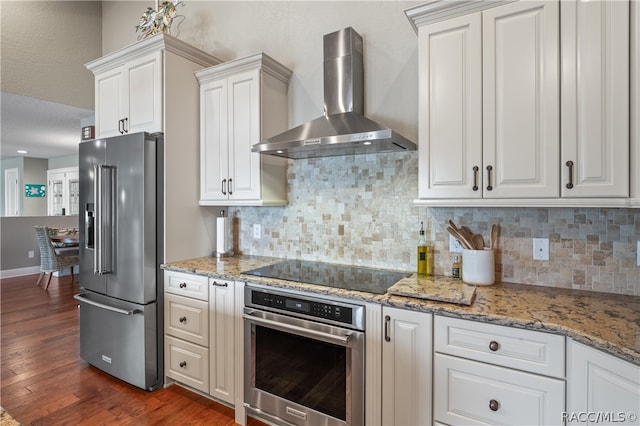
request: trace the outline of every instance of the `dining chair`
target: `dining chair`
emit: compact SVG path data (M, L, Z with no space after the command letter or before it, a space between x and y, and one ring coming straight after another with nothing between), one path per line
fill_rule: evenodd
M72 284L74 281L74 275L73 270L74 266L79 265L79 255L74 252L64 252L58 253L55 248L50 238L48 227L42 226L36 226L35 229L40 252L41 263L40 268L41 273L36 284L39 286L44 274L48 273L48 280L45 289L48 289L51 280L52 272L61 271L67 268L71 269Z

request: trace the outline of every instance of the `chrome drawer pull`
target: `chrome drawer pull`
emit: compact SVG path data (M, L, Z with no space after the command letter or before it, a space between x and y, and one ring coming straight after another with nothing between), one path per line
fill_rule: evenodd
M496 352L499 348L499 343L495 341L491 341L489 344L489 349L494 352Z
M186 288L187 286L187 284L183 282L179 284L179 288Z
M179 365L181 368L185 368L187 365L186 361L181 361Z
M179 322L184 324L185 323L187 322L187 318L188 317L184 316L179 318Z
M498 411L498 410L500 407L500 405L498 401L494 399L491 399L489 403L489 407L493 412Z
M213 281L212 285L220 287L228 287L228 283L218 283L217 281Z

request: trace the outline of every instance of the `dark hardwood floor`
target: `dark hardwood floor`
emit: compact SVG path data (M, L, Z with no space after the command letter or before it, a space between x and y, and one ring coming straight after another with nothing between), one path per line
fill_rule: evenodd
M1 335L0 386L0 405L18 421L25 425L77 425L81 424L102 425L234 425L234 410L175 385L152 392L146 392L114 378L87 364L79 357L79 332L77 303L72 296L78 292L78 282L72 284L70 277L53 278L48 290L35 286L38 275L0 279L0 331ZM254 419L249 419L249 425L264 425Z

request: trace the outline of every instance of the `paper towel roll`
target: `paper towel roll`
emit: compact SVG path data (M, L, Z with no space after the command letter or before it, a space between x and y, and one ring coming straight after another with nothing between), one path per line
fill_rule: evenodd
M216 256L233 256L233 243L232 239L231 218L227 217L218 217L216 225L216 234L217 239L216 244Z

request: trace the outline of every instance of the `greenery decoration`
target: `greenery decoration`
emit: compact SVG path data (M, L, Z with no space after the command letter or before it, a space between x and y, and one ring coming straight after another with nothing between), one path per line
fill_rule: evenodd
M178 15L176 9L179 6L184 6L184 1L164 1L157 6L158 10L148 7L146 12L141 17L138 25L135 26L136 32L140 32L138 38L139 40L144 39L159 33L170 33L170 29L173 22L176 17L182 17L184 20L184 16Z

